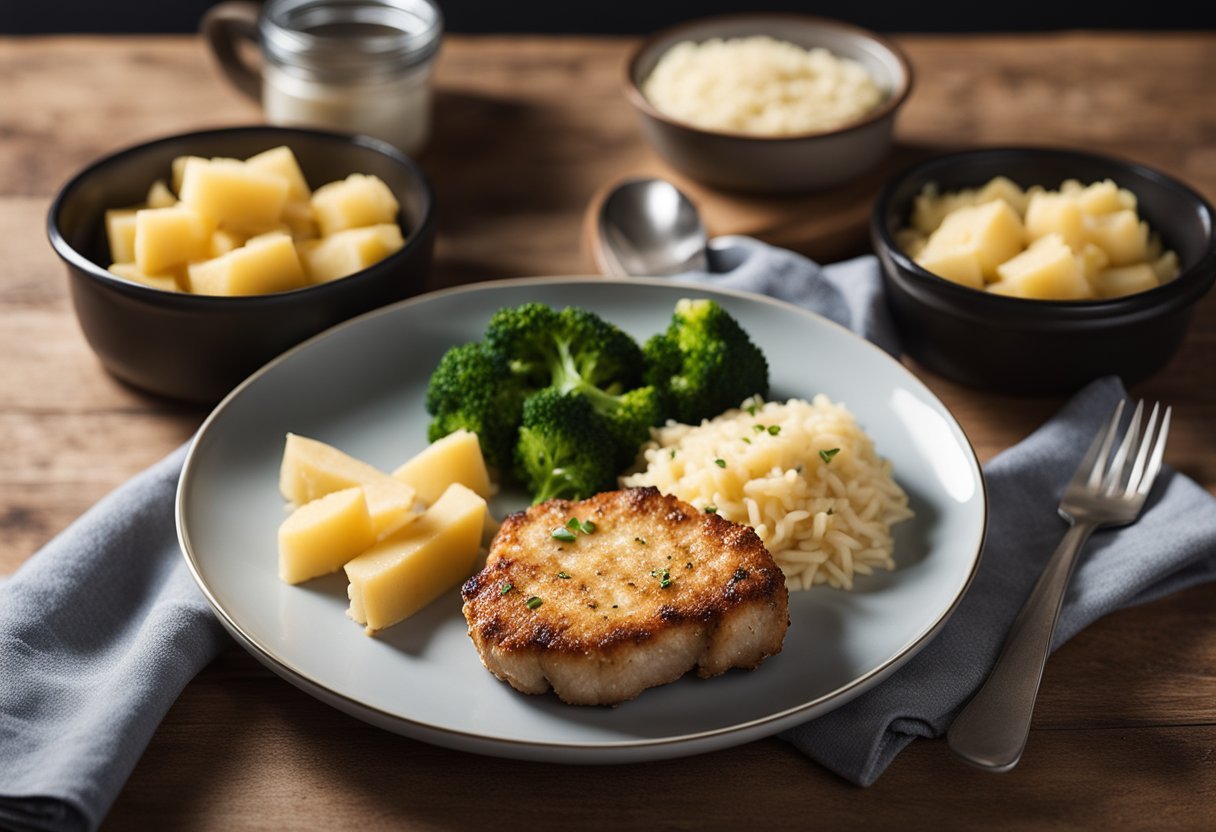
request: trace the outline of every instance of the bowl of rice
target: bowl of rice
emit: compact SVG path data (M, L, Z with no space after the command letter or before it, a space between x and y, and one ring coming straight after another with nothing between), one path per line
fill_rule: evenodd
M714 187L760 193L801 193L842 185L874 168L890 153L895 117L912 90L913 74L909 60L893 42L871 31L832 19L796 14L750 14L704 18L659 31L636 47L625 64L624 96L638 113L644 135L662 158L677 171Z
M621 479L624 486L654 486L703 510L753 528L782 570L791 592L824 585L851 591L856 577L895 569L893 525L913 516L906 493L894 479L891 463L878 455L874 443L845 405L820 394L809 401L796 399L780 402L753 399L697 426L672 422L653 431L653 440L643 449L638 470Z

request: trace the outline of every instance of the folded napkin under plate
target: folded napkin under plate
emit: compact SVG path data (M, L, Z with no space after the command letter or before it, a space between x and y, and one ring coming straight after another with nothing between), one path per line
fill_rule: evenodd
M194 583L179 550L173 520L175 488L185 453L181 448L101 501L0 585L0 825L18 829L91 830L100 824L162 717L187 682L230 642ZM1114 378L1092 383L1030 437L984 466L991 508L986 549L971 589L937 637L888 680L834 711L780 735L809 756L854 783L869 785L914 737L938 737L992 666L1011 621L1066 528L1055 512L1059 496L1089 442L1124 391ZM1139 522L1128 528L1095 534L1074 575L1056 633L1056 646L1105 613L1216 578L1216 501L1193 481L1166 468ZM877 262L869 256L822 268L798 255L745 238L716 239L711 256L712 274L685 275L681 279L770 295L818 312L897 354L898 342L885 307Z

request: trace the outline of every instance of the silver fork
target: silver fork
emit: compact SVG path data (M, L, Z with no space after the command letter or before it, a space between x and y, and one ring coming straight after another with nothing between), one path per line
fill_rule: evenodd
M1154 404L1146 426L1141 433L1143 402L1138 403L1112 460L1111 454L1125 405L1122 400L1094 440L1065 491L1057 510L1071 525L1016 618L995 665L985 683L956 718L948 732L948 745L961 759L987 770L1002 772L1012 769L1020 760L1027 738L1037 693L1062 602L1078 553L1093 531L1101 526L1130 524L1136 519L1160 469L1172 410L1167 406L1158 428L1159 405Z

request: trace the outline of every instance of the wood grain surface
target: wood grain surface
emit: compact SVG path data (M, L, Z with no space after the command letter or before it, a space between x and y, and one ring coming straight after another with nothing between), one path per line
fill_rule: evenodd
M1026 757L1013 773L994 777L954 762L942 741L918 741L867 791L850 786L774 738L687 760L607 768L566 767L492 759L435 748L371 728L300 693L234 647L201 673L172 708L106 821L106 829L458 829L484 827L547 829L868 828L1212 828L1216 823L1216 587L1208 586L1108 616L1068 643L1049 661ZM44 220L52 194L74 171L97 156L144 139L202 127L255 122L261 114L222 82L197 39L191 37L0 39L0 356L0 575L8 574L105 493L188 438L206 413L142 396L106 375L76 329L61 267L45 241ZM502 277L584 272L580 225L587 203L606 182L635 166L654 163L617 88L620 64L631 41L606 38L452 37L439 60L435 140L420 160L436 186L441 212L432 288ZM1157 166L1216 200L1215 34L1063 34L1026 36L900 37L917 71L917 87L898 125L899 141L916 146L1039 144L1095 148ZM1176 419L1166 459L1216 493L1216 297L1206 298L1181 352L1164 371L1132 392L1173 403ZM954 411L984 460L1015 443L1054 412L1061 400L977 393L915 369Z

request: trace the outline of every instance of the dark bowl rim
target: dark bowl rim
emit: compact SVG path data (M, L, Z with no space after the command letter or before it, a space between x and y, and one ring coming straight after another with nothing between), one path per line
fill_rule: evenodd
M153 298L188 307L273 305L306 295L319 295L352 287L347 281L363 282L374 272L404 262L431 234L435 221L435 193L427 177L414 160L391 144L371 136L308 128L260 124L212 128L168 135L125 147L99 157L79 170L59 189L48 210L46 230L51 246L65 263L109 288L147 300ZM404 247L367 268L338 279L286 291L253 295L231 296L208 295L163 290L120 278L82 254L66 241L59 227L59 216L64 205L78 187L98 170L121 159L137 155L159 145L240 133L269 133L286 137L304 135L313 138L361 147L380 153L405 168L421 189L424 204L420 222L409 231Z
M1102 317L1144 313L1149 300L1161 303L1181 300L1184 305L1199 299L1216 279L1216 210L1204 196L1177 178L1142 163L1113 155L1070 148L1035 145L1007 145L946 152L912 165L893 176L877 195L871 214L871 236L886 252L902 271L901 278L937 296L944 302L979 303L1012 311L1046 310L1071 318ZM904 252L886 227L885 216L894 193L910 179L972 159L1011 155L1083 159L1155 181L1201 209L1207 220L1206 249L1196 262L1172 280L1146 291L1115 298L1080 300L1051 300L1011 297L978 290L949 281L923 268ZM1112 174L1110 178L1118 182L1118 177Z
M910 59L894 41L870 29L829 17L793 12L766 12L762 11L708 16L681 22L661 29L647 36L630 50L623 64L623 85L625 97L634 108L649 117L672 127L711 137L762 142L795 142L841 135L867 128L888 118L906 102L914 87L915 75ZM705 25L754 20L764 21L793 20L816 27L844 32L874 43L892 55L900 65L903 75L902 84L878 107L860 119L832 129L772 136L735 131L707 129L667 115L651 104L639 87L636 69L641 56L662 40L677 36L684 30Z

